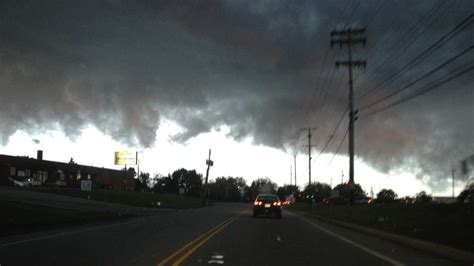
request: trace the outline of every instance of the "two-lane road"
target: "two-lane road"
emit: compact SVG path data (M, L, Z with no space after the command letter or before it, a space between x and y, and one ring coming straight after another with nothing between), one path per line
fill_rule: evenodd
M283 212L283 219L251 218L251 206L247 204L217 204L212 207L200 209L171 212L132 220L122 223L90 227L82 227L9 238L0 239L0 266L15 265L205 265L452 265L456 263L426 253L401 246L376 238L295 215L289 212Z

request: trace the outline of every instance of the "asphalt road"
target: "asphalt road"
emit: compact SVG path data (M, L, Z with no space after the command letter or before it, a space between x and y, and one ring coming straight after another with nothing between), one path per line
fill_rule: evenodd
M302 217L285 211L282 219L256 218L251 217L251 206L247 204L228 203L206 208L170 212L129 220L125 222L88 227L84 226L0 239L0 266L17 265L455 265L457 263L370 236Z

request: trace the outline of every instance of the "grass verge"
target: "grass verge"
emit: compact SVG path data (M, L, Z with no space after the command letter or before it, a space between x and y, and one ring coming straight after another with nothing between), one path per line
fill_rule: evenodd
M49 188L46 187L42 188L35 188L34 191L42 192L81 198L120 204L139 207L162 208L180 209L195 208L201 207L201 200L197 198L183 196L170 194L161 194L149 192L126 191L128 192L110 190L94 189L90 192L82 191L80 189L66 188Z
M99 222L116 220L126 218L132 216L125 216L112 213L102 212L87 212L49 207L13 201L7 201L1 200L0 203L0 226L0 236L12 235L22 233L40 231L42 230L56 228L68 225L72 225L89 224Z
M474 251L474 232L473 228L474 222L474 209L472 206L457 204L380 204L352 206L326 206L321 204L317 204L310 206L304 203L297 203L290 207L290 210L295 210L303 212L307 216L317 215L332 219L355 224L419 239L442 244L472 252Z

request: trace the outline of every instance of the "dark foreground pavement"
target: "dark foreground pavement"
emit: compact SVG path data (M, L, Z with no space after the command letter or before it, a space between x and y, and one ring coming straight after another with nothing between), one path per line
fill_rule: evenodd
M170 212L129 220L125 222L91 227L80 227L0 239L0 266L15 265L159 265L172 265L177 262L183 265L409 265L453 265L457 263L373 237L285 212L282 219L251 218L251 205L228 203L207 208Z

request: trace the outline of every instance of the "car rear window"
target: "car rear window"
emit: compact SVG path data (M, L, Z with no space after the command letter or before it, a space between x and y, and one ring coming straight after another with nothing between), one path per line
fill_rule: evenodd
M257 200L262 201L278 201L277 197L271 196L259 196L258 195Z

